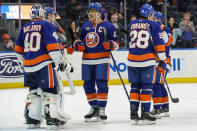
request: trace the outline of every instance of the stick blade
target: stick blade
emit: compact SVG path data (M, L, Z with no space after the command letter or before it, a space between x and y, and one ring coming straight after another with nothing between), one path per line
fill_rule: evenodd
M74 90L70 90L72 91L64 92L64 94L69 95L75 95L76 93L76 91Z
M178 103L179 101L179 99L177 98L173 98L172 101L174 103Z

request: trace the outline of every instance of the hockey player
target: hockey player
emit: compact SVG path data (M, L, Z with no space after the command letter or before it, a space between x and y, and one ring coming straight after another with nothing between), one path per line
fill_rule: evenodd
M83 85L87 99L91 108L90 112L86 115L83 117L85 117L85 121L91 121L96 119L94 118L98 118L99 120L103 121L107 120L107 117L105 113L105 108L107 103L108 91L108 84L110 61L110 51L115 49L119 47L119 44L116 35L116 30L112 23L106 21L102 21L101 18L102 5L99 3L93 3L89 4L88 9L89 21L85 22L82 27L81 29L80 40L76 40L74 44L74 48L75 47L77 51L83 52L82 59L82 80L84 81L84 85ZM96 90L95 85L96 83L97 88ZM106 29L106 33L104 33L105 31L104 30ZM107 40L104 39L106 38Z
M29 87L29 91L28 100L27 104L25 108L25 116L27 128L39 128L41 123L45 117L46 123L49 128L56 128L63 127L64 125L70 117L66 115L63 111L58 108L58 102L57 104L58 94L57 96L59 90L57 89L58 85L57 78L55 73L57 69L64 71L67 67L67 63L61 59L58 45L56 40L54 36L55 32L54 26L50 23L44 20L43 21L44 15L44 10L41 5L37 4L32 6L31 10L30 15L32 21L23 26L20 31L16 43L14 50L17 56L21 62L24 66L24 86ZM44 117L43 115L42 111L44 113Z
M54 10L52 9L54 8L48 7L43 8L45 9L45 19L49 22L53 24L57 23L56 22L56 14ZM55 26L55 29L59 35L61 35L62 38L66 39L64 35L63 29L61 27L57 26ZM75 49L71 46L73 45L68 45L64 47L67 47L67 53L69 54L73 54L74 50ZM60 41L59 37L58 40Z
M168 72L170 71L171 62L170 59L170 44L172 43L173 39L171 35L172 33L169 28L162 24L163 20L163 14L161 12L155 11L154 16L155 21L160 24L162 32L162 37L164 41L166 50L167 64L166 69L165 76L157 71L156 74L156 79L155 83L153 87L153 110L151 112L152 115L155 115L156 118L161 118L161 116L169 116L169 100L167 91L164 85L164 77L166 77ZM162 113L161 115L159 114Z
M55 25L56 21L56 14L54 10L52 10L54 9L50 7L46 7L44 8L45 12L45 19L49 22ZM56 31L61 34L64 34L63 29L61 27L55 26Z
M160 71L158 72L164 72L166 66L165 59L166 61L165 51L165 47L163 39L162 40L160 25L153 21L152 22L154 10L152 6L148 4L144 4L140 9L140 14L141 18L135 20L130 22L129 29L130 40L129 45L128 64L128 73L129 83L133 83L131 85L130 96L131 112L130 117L132 121L132 124L139 124L139 122L143 122L140 124L155 124L156 122L156 118L151 116L150 113L151 102L152 94L152 90L155 79L156 68ZM156 67L156 51L160 60L158 66ZM138 114L138 113L140 102L141 104L141 119Z

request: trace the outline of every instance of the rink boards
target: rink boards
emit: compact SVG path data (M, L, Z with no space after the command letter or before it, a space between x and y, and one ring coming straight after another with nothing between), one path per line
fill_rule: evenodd
M172 64L171 70L167 77L168 84L169 83L197 83L197 69L196 71L197 63L197 49L175 49L171 51L171 56L172 56L171 60ZM23 77L23 72L17 62L17 58L15 56L14 52L0 52L0 89L15 88L24 88ZM113 54L116 61L117 66L126 85L128 82L127 77L128 79L127 70L127 65L126 67L128 51L126 50L120 50L116 51L113 51ZM73 63L74 67L74 73L70 74L73 80L74 85L79 86L83 84L81 80L81 61L82 53L78 52L74 52L74 54L69 56L69 57ZM110 77L109 84L118 85L116 84L121 84L121 82L117 73L117 71L113 62L111 60L110 71ZM69 84L66 80L66 76L65 73L59 73L63 80L63 83L65 86Z

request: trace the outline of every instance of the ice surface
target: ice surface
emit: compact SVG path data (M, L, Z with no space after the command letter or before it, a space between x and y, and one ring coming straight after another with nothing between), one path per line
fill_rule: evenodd
M85 123L83 116L88 112L90 108L88 104L82 87L76 87L76 91L77 91L76 95L71 96L65 95L65 111L71 115L72 119L67 124L64 130L71 131L132 131L178 131L197 131L197 94L196 96L197 88L197 84L169 84L173 97L178 97L180 101L177 105L170 102L170 110L171 116L168 118L163 118L157 121L157 125L141 126L132 126L130 122L130 118L129 103L125 93L123 87L119 85L115 86L109 86L109 91L108 102L106 110L106 114L108 115L108 119L107 124L95 123ZM23 89L18 89L0 90L0 131L22 131L27 130L23 124L24 120L23 114L24 110L25 99L28 89L27 88ZM129 92L129 85L126 85L128 90ZM45 126L43 128L38 130L45 130ZM37 130L32 130L37 131Z

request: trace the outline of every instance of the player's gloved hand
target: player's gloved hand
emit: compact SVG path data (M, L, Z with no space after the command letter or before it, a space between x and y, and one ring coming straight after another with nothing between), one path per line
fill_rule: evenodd
M80 40L76 40L74 43L74 46L79 52L83 52L85 49L84 42Z
M157 67L157 69L159 72L160 73L164 73L166 69L166 65L167 61L165 60L163 61L159 61L159 63Z
M73 54L73 53L75 49L71 44L69 44L66 46L64 47L67 48L67 54Z
M103 45L105 50L111 50L109 51L114 50L115 50L115 45L113 41L111 39L110 41L104 42Z

